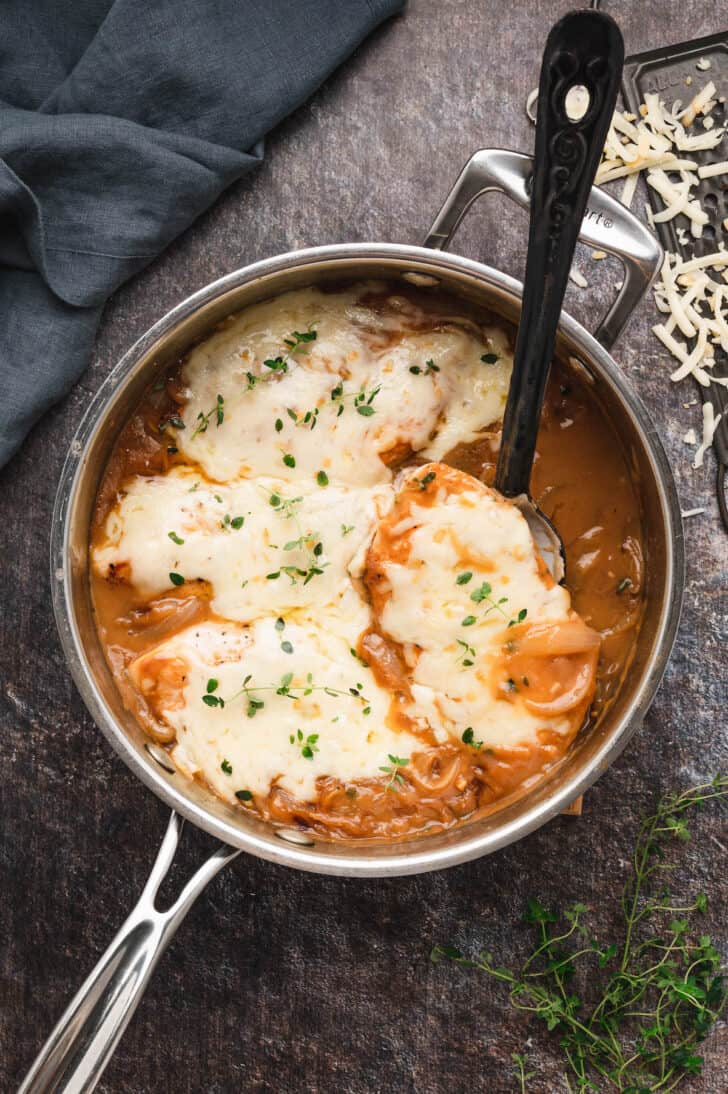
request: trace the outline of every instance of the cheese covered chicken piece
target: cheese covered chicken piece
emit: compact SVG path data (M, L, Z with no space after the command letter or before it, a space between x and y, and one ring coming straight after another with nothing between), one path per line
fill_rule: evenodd
M94 547L93 564L99 574L122 578L145 597L158 596L175 584L188 587L201 580L210 584L212 610L225 619L247 622L263 614L299 609L326 611L338 617L339 626L353 643L368 621L368 607L355 593L351 580L361 569L376 522L387 511L393 495L391 486L341 489L332 484L323 488L314 481L293 484L269 478L214 486L201 480L192 470L178 468L165 475L134 478L106 519L103 538Z
M209 478L218 481L259 475L274 476L293 482L312 479L322 470L333 481L362 486L391 481L390 464L419 451L438 458L460 442L470 442L503 414L513 356L504 331L494 327L482 330L441 320L435 327L422 310L390 295L385 312L361 303L362 285L332 294L313 288L296 291L246 309L190 353L181 374L189 398L181 414L185 425L176 442L186 458L197 461ZM224 406L224 424L217 429L215 407Z
M569 591L554 582L537 551L524 518L514 506L468 474L434 462L402 474L394 506L379 525L368 555L365 582L370 590L377 629L382 637L395 645L411 674L411 716L432 726L441 742L450 736L488 748L506 748L544 741L544 732L569 737L577 732L593 696L600 639L571 608Z
M310 621L279 623L263 618L249 627L211 621L187 628L134 660L129 674L154 719L175 732L173 756L178 766L189 775L202 775L222 798L231 802L248 800L247 795L266 797L274 783L302 801L315 800L317 777L330 776L342 781L379 777L389 753L409 753L422 746L415 736L388 727L391 694L378 686L370 670L351 655L350 646Z

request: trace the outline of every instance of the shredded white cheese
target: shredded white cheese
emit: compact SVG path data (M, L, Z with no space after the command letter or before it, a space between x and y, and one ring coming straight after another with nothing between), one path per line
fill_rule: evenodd
M723 161L699 167L698 170L698 175L700 179L704 179L716 176L728 172L728 161Z
M651 227L685 215L689 227L677 226L678 243L684 247L691 236L699 239L710 220L695 191L700 181L728 174L728 159L699 167L689 154L717 148L726 133L726 125L717 125L710 113L719 101L713 81L708 82L685 107L677 100L669 110L656 94L646 94L638 115L615 111L596 180L599 184L624 177L622 202L630 206L642 171L649 187L660 196L665 208L655 214L645 203L646 220ZM708 391L715 386L728 387L728 379L712 375L716 346L728 353L728 252L721 243L716 252L686 261L671 253L665 256L660 280L654 288L655 303L663 318L652 331L678 363L670 378L676 383L690 376ZM704 401L702 439L694 458L694 467L700 467L721 419L709 398ZM694 428L682 438L688 444L698 444ZM709 60L701 58L696 67L703 72L711 67ZM689 129L699 117L702 121L702 130ZM728 217L723 226L728 230Z
M715 432L722 418L721 414L715 415L713 404L707 401L703 405L703 439L695 455L693 462L693 468L697 469L703 466L704 457L705 453L712 443Z

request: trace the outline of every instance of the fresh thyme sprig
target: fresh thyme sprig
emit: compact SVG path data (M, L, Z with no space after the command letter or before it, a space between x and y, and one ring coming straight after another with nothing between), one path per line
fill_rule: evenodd
M526 1072L527 1057L523 1054L513 1053L510 1055L514 1065L514 1074L518 1082L518 1088L519 1094L526 1094L526 1083L536 1075L536 1071Z
M558 917L535 900L529 901L525 918L537 931L536 947L518 972L496 965L488 952L471 961L454 947L435 947L431 959L446 957L463 966L479 969L508 987L512 1006L540 1018L549 1030L558 1033L565 1058L567 1088L571 1091L614 1090L629 1094L669 1093L688 1076L701 1074L703 1060L696 1050L724 1009L728 995L720 956L706 933L695 936L695 918L707 909L707 898L700 892L688 900L672 897L662 884L666 872L675 868L667 861L668 843L691 838L685 815L708 802L728 800L728 776L720 776L710 782L660 800L654 813L642 820L632 857L631 872L621 899L623 929L620 943L600 944L582 923L588 908L577 903ZM587 978L595 997L581 1000L571 985L578 967L588 961L591 967ZM524 1092L527 1077L523 1068L518 1077Z
M372 404L381 390L381 384L369 390L364 387L360 388L358 392L345 392L343 382L341 381L330 391L330 399L337 407L337 418L344 412L346 400L352 400L352 404L357 413L365 417L373 416L377 412Z
M248 383L243 393L246 393L254 388L257 383L269 381L275 374L282 374L287 372L290 359L310 343L316 340L317 334L312 323L305 332L294 331L287 337L282 340L287 350L273 358L263 360L263 367L269 370L269 373L258 376L247 370L246 375Z
M286 564L266 575L268 580L277 580L283 572L288 576L293 585L301 577L305 586L316 576L321 575L329 563L321 561L323 546L316 532L304 532L300 523L299 508L303 500L302 496L287 500L277 493L272 493L268 499L275 512L293 521L298 532L298 537L287 542L281 549L285 552L301 549L306 555L307 567Z
M207 682L205 694L201 698L206 706L224 708L242 696L248 701L247 716L253 718L265 705L265 701L257 698L257 693L273 691L277 695L296 700L316 692L323 692L331 697L339 696L354 699L363 704L362 714L367 715L371 713L370 702L363 693L363 683L358 683L347 690L338 689L327 685L315 684L311 673L307 673L305 685L292 686L294 672L288 672L282 676L278 684L263 685L251 684L252 674L247 675L238 691L226 699L216 694L220 682L215 678L210 678Z
M426 376L440 371L440 367L435 364L433 359L427 359L424 369L420 366L416 365L410 367L408 371L414 375L422 374Z
M330 392L330 401L336 408L336 417L344 413L346 400L351 400L353 407L361 416L370 417L376 413L376 409L372 404L381 389L381 385L368 390L364 386L355 392L345 392L343 381L339 381ZM300 413L292 408L286 408L286 414L296 427L314 430L318 422L320 410L319 405ZM284 423L281 418L277 418L274 423L276 432L282 432ZM250 382L250 373L249 378L249 387L253 386Z
M319 734L311 734L305 737L302 730L298 729L296 734L291 734L289 739L291 744L296 744L300 747L302 757L306 759L313 760L314 754L318 752L317 742L319 738Z
M224 399L222 395L218 393L216 399L216 403L207 413L199 412L197 416L197 424L191 436L191 439L207 431L212 416L215 415L216 424L218 428L224 422Z
M287 373L289 360L306 345L316 340L317 334L312 324L305 332L293 331L288 338L282 339L287 351L283 354L279 354L274 358L270 358L263 361L263 366L274 372Z
M380 766L379 770L390 775L389 780L385 787L386 791L397 792L397 785L404 785L405 781L401 773L401 768L405 767L410 763L409 758L399 757L388 753L389 765Z
M459 655L456 659L456 663L462 666L462 668L468 668L473 666L476 655L476 650L466 642L460 639L456 640L458 646L461 647Z
M319 408L316 407L311 410L309 410L300 415L294 410L288 407L286 411L287 415L293 422L295 426L312 430L315 428L318 420ZM276 422L276 430L279 431Z
M506 620L509 628L525 620L528 613L526 608L520 609L516 616L512 617L504 610L503 605L507 603L509 598L504 596L495 601L492 595L492 588L489 582L483 581L479 587L470 593L470 600L477 604L486 602L488 606L482 615L481 620L485 619L491 612L496 611ZM469 584L473 576L472 572L466 571L459 574L455 583L460 586ZM465 617L461 622L461 626L471 626L477 622L477 617L471 614Z

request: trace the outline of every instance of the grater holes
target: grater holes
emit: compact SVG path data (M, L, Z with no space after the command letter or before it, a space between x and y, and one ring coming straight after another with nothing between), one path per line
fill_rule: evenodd
M717 196L714 192L709 192L703 196L702 201L704 205L708 206L711 210L715 210L717 208L718 200Z

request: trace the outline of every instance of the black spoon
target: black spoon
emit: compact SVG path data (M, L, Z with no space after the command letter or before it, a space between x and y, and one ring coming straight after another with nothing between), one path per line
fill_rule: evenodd
M544 560L556 581L564 580L564 548L558 532L530 498L529 486L543 399L567 281L581 224L616 102L624 56L623 38L616 24L608 15L592 9L570 13L554 25L547 39L540 76L533 176L531 184L530 229L521 314L495 481L496 489L515 503L522 512Z

